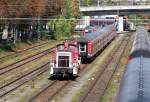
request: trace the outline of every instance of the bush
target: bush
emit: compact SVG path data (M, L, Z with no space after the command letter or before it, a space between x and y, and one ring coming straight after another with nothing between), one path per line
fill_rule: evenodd
M62 16L60 16L59 19L55 20L56 21L49 21L49 27L50 27L52 22L54 23L55 27L54 31L55 29L54 34L54 39L60 40L65 38L63 37L70 37L73 30L73 26L74 28L73 23L75 21L67 20Z
M41 34L41 39L44 40L48 38L48 33L46 31L42 31Z
M15 48L15 44L14 44L10 43L12 44L7 44L2 47L1 50L8 51L13 51L13 48Z

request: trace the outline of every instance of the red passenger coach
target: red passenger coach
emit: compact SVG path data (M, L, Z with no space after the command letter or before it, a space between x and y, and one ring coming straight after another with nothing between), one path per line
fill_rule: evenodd
M81 61L84 63L86 63L88 61L93 59L98 53L100 51L105 47L113 40L116 35L116 24L114 23L115 24L105 26L105 27L94 26L90 26L86 28L87 29L83 31L85 32L84 36L82 36L79 40L78 38L78 43L79 57L81 57Z
M55 48L55 53L53 55L52 59L50 63L50 75L51 79L53 77L58 77L73 76L78 76L79 71L80 67L80 61L78 57L78 51L77 44L75 43L69 43L66 41L65 40L64 44L57 45L56 50Z

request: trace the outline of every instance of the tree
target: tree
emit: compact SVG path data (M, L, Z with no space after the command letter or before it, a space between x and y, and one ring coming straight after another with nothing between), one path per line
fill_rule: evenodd
M8 13L7 10L8 12L7 7L7 2L5 0L1 0L0 3L1 7L0 5L0 17L2 18L7 16Z
M38 0L38 3L37 0L26 0L25 3L26 8L28 12L28 14L29 14L34 18L38 18L37 27L38 25L38 29L37 36L39 40L41 35L40 32L40 28L41 30L40 26L41 24L40 23L40 19L42 15L46 12L46 7L47 9L48 3L47 4L48 0ZM34 24L33 22L32 26Z
M75 25L76 21L75 19L79 18L81 15L79 10L78 1L76 0L64 0L65 2L64 1L65 7L64 12L62 14L58 19L59 20L53 21L49 21L49 26L54 25L55 25L55 38L58 39L63 39L65 37L70 37L74 30Z
M79 3L76 1L78 0L65 0L65 2L66 14L63 16L66 16L67 19L74 18L79 18L81 14L79 10L79 5L78 7Z
M56 31L55 29L55 39L59 39L58 40L65 38L63 37L70 37L71 33L71 29L72 31L71 27L72 29L70 21L65 19L63 16L60 16L59 19L56 20L55 23L56 26L55 27Z
M47 4L47 0L38 0L38 3L37 0L25 0L25 4L26 10L30 15L35 16L40 16L45 13L46 9L46 8L48 5Z

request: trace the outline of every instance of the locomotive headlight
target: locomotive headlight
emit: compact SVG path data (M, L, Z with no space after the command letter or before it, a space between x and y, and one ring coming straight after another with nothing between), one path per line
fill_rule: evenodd
M78 68L75 66L78 64L74 63L73 64L73 75L77 75L78 73Z
M53 69L54 67L54 63L50 63L50 74L53 74L54 70Z

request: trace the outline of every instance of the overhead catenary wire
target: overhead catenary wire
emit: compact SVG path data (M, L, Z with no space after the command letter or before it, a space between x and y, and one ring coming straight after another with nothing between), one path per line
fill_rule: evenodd
M73 21L74 20L74 21L79 20L86 20L84 19L75 19L76 18L68 19L61 19L57 18L59 19L55 18L40 18L40 19L37 17L23 18L11 18L7 17L9 18L4 18L0 17L0 20L47 20L45 21L52 20L69 20ZM149 21L150 19L127 19L130 20L137 20L138 21L145 20ZM89 19L92 20L115 20L113 19ZM126 20L125 18L124 20Z

